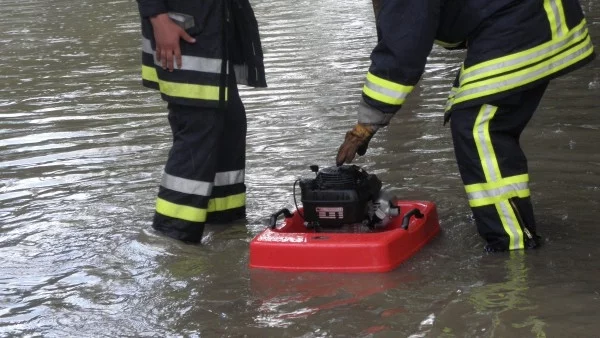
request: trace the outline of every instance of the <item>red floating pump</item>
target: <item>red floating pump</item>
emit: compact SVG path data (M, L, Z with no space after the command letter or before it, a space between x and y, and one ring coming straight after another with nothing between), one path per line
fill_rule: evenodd
M330 167L319 171L315 165L310 168L318 174L315 179L300 181L303 208L297 207L294 213L284 208L271 216L269 228L257 235L250 243L250 267L286 271L368 272L384 272L392 270L419 250L440 231L435 203L423 201L403 201L395 198L387 199L381 197L381 181L374 175L369 175L362 169L351 164L339 167ZM284 216L284 221L278 224L279 216Z

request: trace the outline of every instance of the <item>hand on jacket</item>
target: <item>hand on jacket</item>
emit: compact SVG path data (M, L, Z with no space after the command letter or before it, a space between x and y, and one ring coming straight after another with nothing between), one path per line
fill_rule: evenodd
M355 156L357 154L361 156L365 154L370 140L377 130L376 126L372 125L357 123L354 128L346 133L344 142L339 148L336 160L336 165L339 166L345 163L351 163Z
M182 60L180 46L180 38L190 43L194 43L196 40L170 19L167 13L163 13L150 18L152 24L156 45L156 57L158 61L162 63L162 68L171 71L174 69L176 63L177 68L181 68L182 64Z

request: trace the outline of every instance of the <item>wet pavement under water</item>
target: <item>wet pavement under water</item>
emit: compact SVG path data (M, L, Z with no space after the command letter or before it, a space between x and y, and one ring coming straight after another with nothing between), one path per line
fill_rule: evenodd
M269 215L280 208L293 206L292 185L297 178L311 176L309 165L331 166L339 143L356 118L355 109L369 62L368 55L376 39L371 2L253 0L263 39L269 89L241 89L249 122L247 154L248 218L223 231L211 230L203 245L187 245L161 236L150 229L155 196L170 142L165 106L156 93L141 87L139 77L139 26L135 1L2 0L3 14L0 24L0 336L89 337L114 336L269 337L594 337L600 330L600 262L598 222L600 215L600 110L600 63L596 61L587 67L553 82L521 140L529 159L532 195L544 246L537 251L486 254L475 229L453 157L449 128L441 126L445 99L462 54L434 48L423 79L393 122L373 139L368 154L355 162L381 178L386 188L402 198L436 201L443 232L416 255L391 273L354 275L257 271L248 269L248 242L264 228ZM600 4L594 0L582 0L594 41L600 41Z

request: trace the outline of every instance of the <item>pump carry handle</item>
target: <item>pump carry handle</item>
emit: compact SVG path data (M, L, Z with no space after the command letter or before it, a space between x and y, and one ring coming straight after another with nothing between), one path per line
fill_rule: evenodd
M270 216L269 222L269 226L271 229L275 229L277 224L277 220L279 217L279 216L283 214L285 218L290 218L293 216L290 211L286 208L283 208Z
M402 223L401 225L402 229L407 230L408 228L409 222L411 217L414 216L419 219L424 217L424 216L420 211L419 209L415 208L406 213L404 217L403 218Z

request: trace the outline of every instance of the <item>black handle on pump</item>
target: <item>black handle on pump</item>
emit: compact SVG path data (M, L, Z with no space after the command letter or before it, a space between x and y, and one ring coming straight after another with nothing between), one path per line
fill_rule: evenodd
M411 217L414 216L419 219L424 217L424 216L420 211L419 209L415 208L406 213L402 221L401 228L407 230L408 228L409 222Z
M269 222L269 226L271 229L275 229L276 227L278 217L283 214L285 218L290 218L293 216L290 211L286 208L283 208L270 216Z

